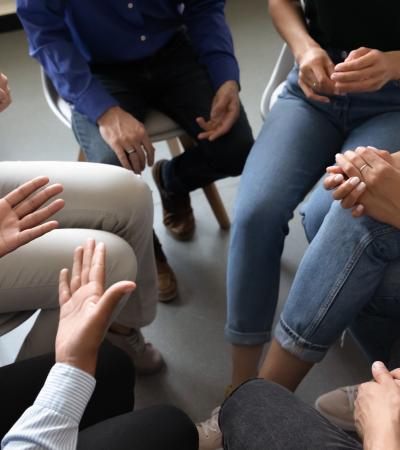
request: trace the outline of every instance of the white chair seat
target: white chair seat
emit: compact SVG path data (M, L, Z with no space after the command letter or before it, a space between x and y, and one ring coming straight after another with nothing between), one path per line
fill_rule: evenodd
M147 114L145 124L146 129L152 142L157 142L167 140L183 134L185 133L176 122L166 115L156 110L150 110ZM70 127L71 119L71 105L60 97L57 97L56 101L57 109L69 125Z

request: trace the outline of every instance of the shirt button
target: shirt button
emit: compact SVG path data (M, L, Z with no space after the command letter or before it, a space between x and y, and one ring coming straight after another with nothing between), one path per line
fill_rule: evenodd
M133 7L134 6L132 2L129 2L127 6L128 6L129 9L132 9Z
M147 37L145 35L141 35L140 38L140 39L142 42L146 41Z

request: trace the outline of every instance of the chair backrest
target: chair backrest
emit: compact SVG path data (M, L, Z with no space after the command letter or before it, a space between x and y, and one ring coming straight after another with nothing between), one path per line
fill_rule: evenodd
M284 82L294 63L294 58L287 44L284 44L282 48L275 66L269 81L266 87L262 96L261 103L261 114L264 121L270 109L271 105L271 100L273 99L273 95L277 88Z
M61 99L53 85L50 79L46 74L42 67L41 70L41 76L42 86L45 98L49 106L52 111L63 124L70 128L71 128L71 118L70 107L67 102Z

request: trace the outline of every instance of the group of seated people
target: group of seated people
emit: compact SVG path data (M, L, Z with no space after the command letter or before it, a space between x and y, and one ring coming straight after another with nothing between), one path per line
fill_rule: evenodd
M28 37L31 55L38 59L61 97L72 105L72 129L89 162L0 162L0 325L22 312L41 310L13 365L0 368L0 389L4 403L1 423L2 449L17 449L253 450L400 449L400 132L400 3L390 0L378 4L362 0L269 0L269 12L277 29L292 51L295 63L255 142L240 99L239 69L225 16L223 0L155 0L118 2L114 0L54 1L17 0L17 11ZM148 166L153 166L153 176L162 200L164 224L175 239L190 240L196 228L189 192L222 178L241 175L228 254L226 338L232 347L232 378L227 384L224 403L213 411L210 418L196 426L183 412L169 405L133 412L135 372L144 375L159 372L166 363L157 348L144 339L141 329L155 320L157 301L171 301L177 294L176 278L153 230L153 207L150 189L138 175ZM349 330L372 365L371 381L330 392L318 398L314 409L292 394L306 375L345 331ZM312 190L301 211L306 235L310 243L303 257L273 334L272 328L279 291L280 261L288 226L295 209ZM154 163L154 149L143 123L149 107L160 110L176 121L194 141L191 148L171 160ZM12 102L7 77L0 75L0 112Z

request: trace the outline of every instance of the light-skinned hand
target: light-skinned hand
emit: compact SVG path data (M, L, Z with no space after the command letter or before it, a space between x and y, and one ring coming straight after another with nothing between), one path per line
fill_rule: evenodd
M358 432L363 441L365 450L398 450L400 447L400 389L399 380L395 378L399 372L398 370L390 373L382 362L375 362L372 367L372 374L375 381L368 382L360 385L355 405L355 419Z
M93 239L89 239L84 247L78 247L75 251L72 272L69 280L69 269L64 269L60 272L59 289L60 316L56 342L56 362L68 364L78 368L92 375L95 373L98 351L109 325L113 313L123 295L135 289L135 283L128 281L122 281L114 284L105 291L105 247L103 243L96 244Z
M379 90L388 82L392 80L396 80L400 78L400 51L384 52L374 49L362 47L351 52L344 62L336 65L334 71L331 75L331 79L335 84L335 90L340 94L367 92L374 92Z
M97 121L100 133L103 138L115 153L123 167L129 170L133 170L136 174L140 174L146 167L146 159L148 165L152 166L154 162L154 156L155 150L150 140L144 125L130 114L117 106L111 108L104 113Z
M7 76L2 73L0 73L0 112L4 111L11 103L12 99L11 98L11 94L9 86Z
M43 206L46 202L63 191L62 185L56 184L40 189L48 184L49 180L46 176L40 176L25 183L8 194L4 198L0 199L0 257L37 238L54 229L58 226L58 222L54 221L44 222L64 206L64 200L60 199L56 199L46 206Z
M338 166L349 179L341 183L333 192L334 199L341 200L343 208L353 208L352 213L355 218L365 214L377 220L400 228L400 198L396 194L400 188L400 152L392 154L385 151L378 151L371 147L359 147L354 151L348 151L343 154L335 155ZM328 187L332 184L325 181L324 186ZM340 174L328 176L335 178ZM364 166L363 171L358 170Z
M335 95L334 84L330 77L334 69L334 65L327 52L318 46L310 47L299 59L298 57L299 75L298 84L308 99L326 103L330 103L329 95Z
M211 108L210 117L208 121L203 117L198 117L196 120L198 124L204 131L198 134L198 140L206 140L213 141L229 132L232 127L239 117L240 111L239 89L237 83L231 80L224 83L217 91L214 97Z

